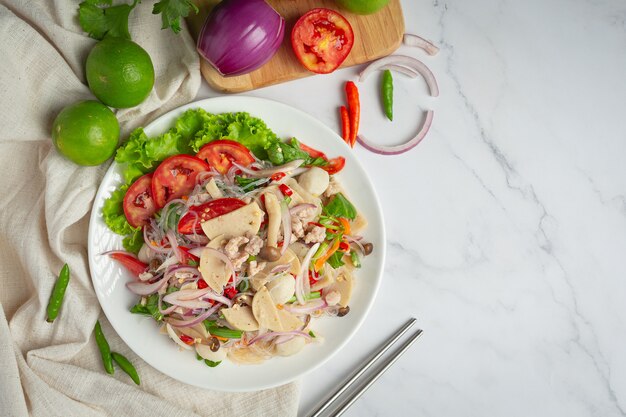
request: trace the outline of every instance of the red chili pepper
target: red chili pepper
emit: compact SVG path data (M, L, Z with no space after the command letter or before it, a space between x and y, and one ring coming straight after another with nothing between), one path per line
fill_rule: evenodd
M270 178L273 181L278 181L285 177L287 175L283 172L279 172L272 174Z
M358 88L356 86L353 81L348 81L345 86L345 89L347 97L348 106L350 122L350 145L353 146L356 142L356 138L358 131L360 120L360 104Z
M204 279L200 279L197 283L197 288L199 289L203 289L208 287L208 285Z
M230 299L234 298L238 291L235 287L229 286L224 291L224 295Z
M192 345L194 343L194 339L191 337L187 335L183 334L182 333L179 337L182 342L188 345Z
M281 241L277 243L277 247L282 248L282 247L284 243L284 241Z
M200 261L200 258L194 255L189 252L191 250L188 248L183 246L179 246L179 248L181 252L181 263L184 264L188 264L188 261L193 261L197 263Z
M319 273L315 271L309 270L308 279L309 277L309 283L311 286L315 284L319 279Z
M347 242L343 241L339 243L339 251L346 253L350 251L350 246Z
M264 206L265 204L265 194L261 194L260 199L260 200Z
M346 107L345 106L341 106L340 108L340 112L342 132L342 137L346 143L350 144L350 121L348 111Z
M291 196L293 193L293 191L285 184L280 184L278 188L285 196Z

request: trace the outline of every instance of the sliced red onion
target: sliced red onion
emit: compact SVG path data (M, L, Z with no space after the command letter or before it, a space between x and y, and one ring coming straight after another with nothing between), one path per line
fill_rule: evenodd
M150 249L158 253L165 254L167 254L171 252L171 248L164 248L158 245L156 245L152 243L154 239L151 239L149 235L148 234L148 226L144 227L143 232L144 242L148 245Z
M197 308L207 308L211 307L211 303L201 300L182 300L178 298L180 296L178 295L179 291L168 294L163 297L163 302L164 301L170 304L192 309Z
M169 306L167 309L163 309L162 302L162 298L163 297L159 296L158 301L158 309L161 314L165 316L173 312L178 306L174 305Z
M226 0L216 6L207 18L198 38L197 50L220 74L230 76L248 73L262 66L276 53L283 40L285 28L285 20L268 4L262 0Z
M292 304L286 304L283 306L284 310L294 314L308 314L318 310L326 308L328 305L323 298L319 298L308 302L306 304L299 306Z
M418 72L417 71L407 67L401 65L393 64L387 64L379 68L379 70L389 70L401 73L408 76L410 78L416 78L418 74Z
M164 277L153 283L149 284L145 284L141 282L136 281L127 283L126 286L130 291L138 295L145 296L150 295L156 292L167 283L168 278L164 276Z
M299 331L295 330L294 331L282 332L270 332L264 333L255 337L247 344L251 345L257 342L271 337L286 336L292 335L293 336L300 336L304 337L309 340L312 338L309 334Z
M190 327L202 322L218 310L221 306L220 304L216 304L205 312L189 320L180 320L171 318L167 318L166 321L172 325L181 328Z
M181 290L177 292L177 299L182 301L195 300L206 294L210 291L210 288L202 288L204 289L188 290Z
M285 343L291 340L295 337L297 337L294 335L283 335L276 337L273 342L273 343L277 345Z
M281 264L272 268L270 272L272 274L276 274L284 272L290 269L291 268L291 264Z
M320 243L315 243L309 250L303 259L300 270L296 277L295 288L295 294L298 301L301 305L305 304L304 293L304 285L303 281L308 281L308 272L311 260L314 255L320 246Z
M165 234L170 244L170 246L173 252L173 256L175 257L178 262L180 262L181 258L179 252L178 244L176 236L173 230L167 230L169 231Z
M281 219L283 227L283 244L281 250L281 257L285 253L291 242L292 234L292 228L290 211L287 204L283 198L280 205L281 211Z
M367 149L375 153L383 155L397 155L408 151L418 145L428 132L432 123L434 113L432 110L428 110L424 121L417 135L402 145L392 146L387 146L377 145L368 140L362 135L357 135L357 141Z
M293 206L289 211L292 216L297 214L302 211L308 209L315 209L316 205L308 203L303 203Z
M426 51L428 55L434 56L439 52L439 48L432 43L432 42L425 39L419 36L411 34L406 33L403 37L403 43L408 46L414 47L418 47Z
M409 67L415 70L423 76L429 88L431 96L436 97L439 95L439 90L437 82L431 70L423 63L415 58L403 55L391 55L373 62L360 73L359 77L359 81L363 81L373 72L388 64L397 64Z
M203 296L204 301L205 300L209 299L231 307L232 305L232 300L231 300L224 296L215 293L215 292L211 291L209 292Z
M361 239L356 239L355 237L347 235L344 235L344 237L349 243L353 243L357 245L362 253L365 254L365 249L363 245L358 241Z
M186 350L192 350L192 347L184 343L176 333L172 327L169 323L165 324L168 335L170 336L172 340L182 348Z
M283 165L261 170L256 171L243 166L233 161L233 165L240 169L244 173L248 175L249 177L254 178L268 177L278 172L284 172L286 173L295 169L301 166L304 162L304 160L298 159Z

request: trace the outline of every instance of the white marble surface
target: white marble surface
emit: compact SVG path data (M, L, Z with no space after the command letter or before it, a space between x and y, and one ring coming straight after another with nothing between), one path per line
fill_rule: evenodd
M439 56L429 57L419 50L403 48L399 51L423 59L435 72L442 92L438 99L427 98L425 83L396 76L396 121L386 123L377 104L377 82L373 79L360 86L364 102L362 131L391 145L409 137L420 117L419 107L436 109L433 131L417 149L398 157L376 156L359 147L354 150L370 172L383 203L388 233L388 258L383 285L374 308L356 337L323 368L303 378L301 416L307 411L386 337L413 315L425 331L423 338L347 412L347 416L622 416L626 414L626 109L626 2L620 0L440 1L403 1L407 31L431 38L442 47ZM250 95L275 99L306 111L338 130L337 107L343 100L342 83L356 74L359 67L254 91ZM198 98L218 95L204 85Z

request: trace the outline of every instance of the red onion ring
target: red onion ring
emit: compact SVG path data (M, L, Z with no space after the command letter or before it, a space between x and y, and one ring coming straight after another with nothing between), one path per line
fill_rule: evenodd
M415 70L423 76L429 88L431 96L436 97L439 95L439 90L437 82L431 70L422 62L412 57L403 55L391 55L373 62L359 74L359 81L362 82L373 72L388 64L399 64Z
M163 302L164 301L170 304L192 309L195 308L209 308L212 304L206 301L200 300L182 300L178 298L180 296L178 295L179 291L168 294L163 297Z
M379 68L379 70L389 70L401 73L409 77L410 78L416 78L418 74L418 72L408 67L402 66L403 65L391 64L387 64Z
M312 208L313 209L317 208L314 204L308 203L303 203L293 206L289 211L292 216L297 214L301 211Z
M282 257L286 251L290 243L291 243L292 233L291 217L289 208L285 200L283 199L280 204L281 212L281 219L283 227L283 244L280 252Z
M231 307L232 305L232 300L231 300L224 296L217 294L212 291L209 292L203 296L203 300L209 299Z
M432 123L434 113L432 110L428 110L424 121L417 135L402 145L392 146L385 146L377 145L367 139L362 135L357 135L357 141L367 149L375 153L383 155L395 155L403 153L418 145L428 132Z
M439 48L432 43L432 42L425 39L419 36L411 34L405 33L403 37L403 41L404 45L413 47L417 47L423 49L429 55L434 56L439 52Z

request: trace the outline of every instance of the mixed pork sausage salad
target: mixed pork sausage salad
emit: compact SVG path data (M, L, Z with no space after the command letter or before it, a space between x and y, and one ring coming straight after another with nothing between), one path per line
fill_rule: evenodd
M287 356L297 353L307 344L321 339L312 329L313 319L322 316L343 316L348 314L355 269L361 267L361 258L372 252L372 246L358 234L367 223L346 196L335 176L345 165L344 157L329 159L324 153L308 147L294 138L282 142L261 120L244 113L209 114L198 108L184 113L169 131L158 137L149 138L138 128L116 155L125 183L104 202L103 217L110 229L126 236L123 241L126 250L106 253L125 267L134 278L126 287L140 297L130 312L150 316L160 324L160 329L184 350L195 350L198 359L214 367L227 357L234 362L248 364L259 363L274 356Z

